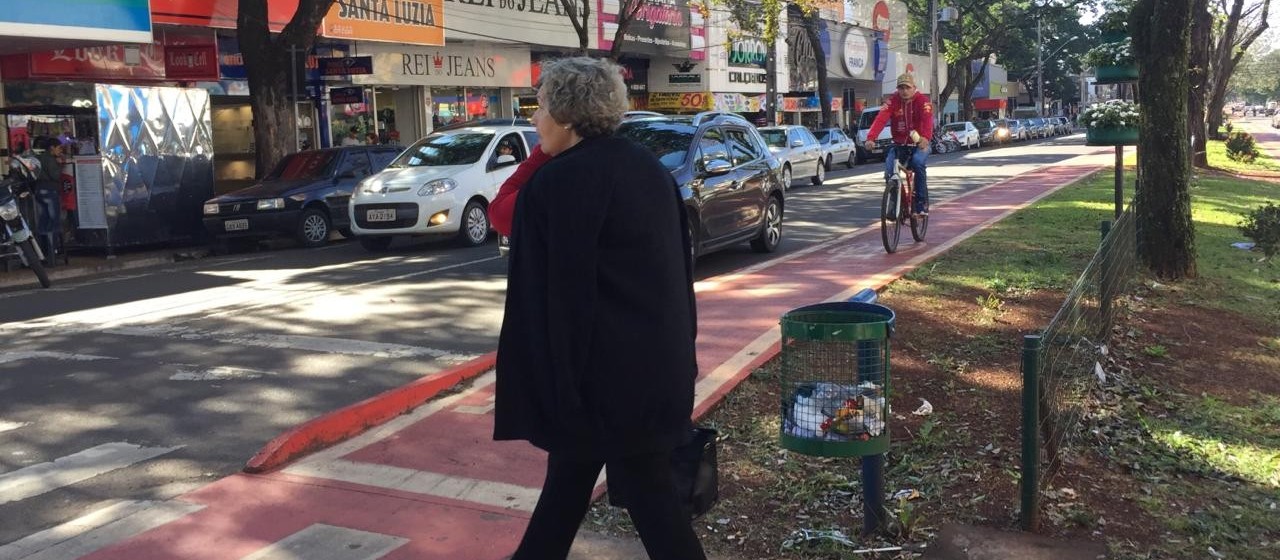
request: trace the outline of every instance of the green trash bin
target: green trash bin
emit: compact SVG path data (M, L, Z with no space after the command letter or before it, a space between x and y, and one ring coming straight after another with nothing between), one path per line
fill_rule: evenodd
M807 306L787 312L781 319L781 447L811 456L848 457L878 455L887 452L890 442L888 419L890 337L893 332L895 313L883 305L858 302L834 302Z

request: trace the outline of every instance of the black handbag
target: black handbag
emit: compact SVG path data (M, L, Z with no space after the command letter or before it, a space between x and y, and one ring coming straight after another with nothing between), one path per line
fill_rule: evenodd
M691 432L689 441L674 450L671 457L672 477L682 505L690 519L696 518L710 510L718 500L718 465L716 445L718 433L714 428L695 427ZM609 503L616 507L626 507L625 490L611 486L609 488Z

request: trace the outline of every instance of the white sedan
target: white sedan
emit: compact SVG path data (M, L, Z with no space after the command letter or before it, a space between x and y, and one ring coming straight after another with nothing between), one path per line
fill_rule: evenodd
M825 166L829 170L836 164L841 163L851 169L856 163L854 142L839 128L818 129L813 133L823 146Z
M365 249L373 251L386 249L396 235L454 235L461 244L468 246L481 245L488 240L490 228L487 210L499 187L527 157L537 140L535 128L527 125L509 126L472 126L434 133L420 140L400 154L385 170L360 182L352 196L349 206L351 230Z
M944 131L955 133L957 140L962 148L976 148L981 146L981 133L972 122L962 122L952 123L944 125Z

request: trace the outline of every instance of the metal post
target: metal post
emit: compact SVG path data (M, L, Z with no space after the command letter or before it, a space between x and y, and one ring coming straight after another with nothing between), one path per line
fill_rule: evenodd
M766 126L774 126L777 122L777 79L776 56L776 40L768 46L766 61L766 80L767 78L765 104L767 121Z
M294 119L292 127L294 140L294 151L299 150L301 146L298 128L299 128L300 116L298 106L298 86L299 86L297 77L298 71L296 67L298 63L298 55L301 50L295 45L289 46L290 56L290 102L292 106Z
M1041 32L1041 16L1037 13L1036 22L1037 20L1037 60L1036 64L1037 74L1037 114L1040 118L1044 116L1044 99L1043 78L1042 74L1043 66L1042 56L1043 50L1043 42Z
M1040 397L1039 362L1041 347L1041 335L1025 335L1022 356L1023 389L1022 394L1022 458L1021 497L1021 525L1024 530L1033 531L1039 527L1038 491L1039 487L1039 409Z
M1114 253L1117 249L1116 240L1107 240L1108 236L1112 229L1112 221L1102 221L1100 225L1101 241L1099 253L1102 257L1099 263L1101 268L1099 276L1099 314L1102 320L1097 340L1106 341L1111 328L1113 311L1112 302L1114 297L1113 290L1115 283L1115 270L1117 257Z
M862 535L867 537L880 534L884 528L885 517L884 494L884 474L885 454L880 454L861 457L862 480L864 489L863 504L864 522Z
M1115 146L1115 177L1114 200L1114 217L1118 220L1123 211L1124 170L1124 146Z

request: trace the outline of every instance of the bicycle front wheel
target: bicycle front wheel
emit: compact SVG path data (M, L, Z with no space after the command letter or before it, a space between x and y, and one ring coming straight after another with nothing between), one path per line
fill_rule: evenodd
M900 189L898 182L894 178L887 181L883 196L880 214L882 235L882 241L886 252L892 253L896 251L900 237L901 230Z

